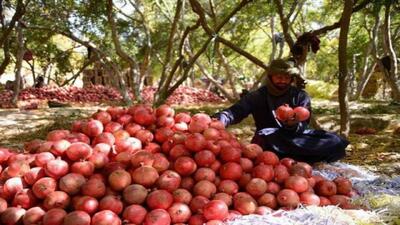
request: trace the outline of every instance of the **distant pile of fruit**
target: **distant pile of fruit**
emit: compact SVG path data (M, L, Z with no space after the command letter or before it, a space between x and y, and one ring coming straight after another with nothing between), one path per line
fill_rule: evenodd
M143 105L136 105L129 108L113 107L94 113L90 119L74 121L70 130L54 130L48 133L46 140L33 140L25 143L24 147L25 153L18 154L5 148L0 148L0 164L3 169L0 176L0 223L8 225L16 224L69 225L113 225L130 224L165 225L182 223L191 225L204 224L221 224L225 221L241 215L254 214L262 214L278 209L292 209L301 205L337 205L343 208L353 208L349 198L355 194L350 181L340 176L332 181L321 176L312 174L312 168L309 164L288 158L279 159L273 152L265 151L255 144L242 143L219 122L202 113L191 115L185 112L176 113L169 105L163 105L156 109Z
M27 88L22 90L19 95L19 100L34 103L41 100L69 103L89 103L117 101L122 101L122 96L116 89L100 85L96 85L88 87L82 88L73 86L69 87L58 87L48 86L41 88ZM224 101L218 95L206 90L183 86L181 86L173 92L173 93L167 100L167 104L193 104L214 102L218 103ZM0 108L10 108L14 107L11 103L12 91L4 91L0 93ZM142 92L142 97L145 103L152 103L154 95L156 91L156 87L145 87ZM133 97L132 93L130 97Z

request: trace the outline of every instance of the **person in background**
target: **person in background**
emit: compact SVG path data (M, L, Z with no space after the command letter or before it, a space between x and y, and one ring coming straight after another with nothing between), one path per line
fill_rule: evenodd
M213 116L222 122L226 127L232 124L238 123L251 114L255 122L256 130L251 143L259 144L264 150L272 151L277 154L280 158L289 157L299 161L311 163L322 161L329 162L339 160L345 156L345 149L349 142L336 134L322 130L308 129L309 118L303 121L299 121L294 117L286 121L280 121L275 114L277 108L285 104L293 108L300 106L305 107L312 114L311 100L307 92L300 88L294 86L296 78L300 76L300 70L296 67L294 59L278 59L272 61L266 74L265 80L265 84L257 90L250 92L243 96L237 103Z
M41 88L45 86L44 78L43 76L39 76L39 78L38 76L35 82L34 87L35 88Z

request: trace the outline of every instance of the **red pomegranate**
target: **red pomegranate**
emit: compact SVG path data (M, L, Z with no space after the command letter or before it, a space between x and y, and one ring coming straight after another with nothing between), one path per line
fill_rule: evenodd
M293 118L294 114L294 112L292 108L287 104L285 104L280 106L275 110L276 118L281 121L286 121Z

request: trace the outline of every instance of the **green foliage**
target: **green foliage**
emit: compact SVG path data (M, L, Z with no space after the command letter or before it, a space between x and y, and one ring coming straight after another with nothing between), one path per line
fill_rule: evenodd
M338 86L323 81L313 80L309 80L306 86L306 90L312 98L323 99L328 99L332 98L332 97L337 90Z
M116 54L116 50L111 38L110 24L107 15L107 0L91 1L61 0L55 1L43 0L45 1L31 1L23 19L29 28L25 30L26 46L34 52L36 67L43 68L51 64L61 78L80 69L87 54L85 48L75 49L79 44L66 48L60 48L66 39L53 40L54 35L62 33L70 33L83 40L91 43L103 52L123 70L130 66ZM159 78L165 57L177 0L114 0L113 12L120 43L125 52L141 65L146 57L145 53L150 49L150 69L155 81ZM252 1L233 16L217 35L229 40L238 47L250 53L265 63L269 61L272 48L271 17L275 19L274 33L282 32L278 9L273 0ZM295 39L301 33L333 24L339 20L343 9L343 1L329 0L305 1L283 0L283 11L286 16L297 3L304 3L301 8L295 8L290 19L297 18L290 25L289 33ZM320 80L332 86L338 81L338 42L339 28L320 35L320 50L315 54L309 54L306 69L306 79ZM353 69L353 55L357 55L355 68L358 75L362 70L365 49L370 39L369 34L374 22L373 12L383 12L383 1L372 1L368 6L352 15L348 44L348 68ZM237 88L242 88L242 80L255 80L264 70L228 47L220 43L219 47L228 61L229 65L239 76L233 78ZM206 12L206 19L209 27L214 28L242 1L198 0ZM171 65L180 55L178 47L184 29L196 23L198 16L191 8L189 0L185 0L177 31L174 35ZM215 72L221 65L215 51L216 43L212 41L198 60L207 70ZM392 35L395 51L399 53L400 43L400 14L395 11L400 7L394 3L392 7ZM188 36L187 42L195 54L209 37L200 26ZM328 98L330 94L317 88L310 91L318 98ZM289 47L285 41L283 57L289 56ZM225 77L226 73L222 67L215 76ZM203 78L201 73L195 68L195 78ZM383 54L381 35L378 54ZM14 42L11 53L15 54L16 47ZM5 1L12 7L15 1ZM183 52L186 62L190 56Z

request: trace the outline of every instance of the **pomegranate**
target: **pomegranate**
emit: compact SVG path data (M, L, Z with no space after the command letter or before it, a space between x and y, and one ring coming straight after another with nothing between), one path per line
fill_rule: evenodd
M22 208L18 207L8 207L0 216L0 218L1 224L8 225L20 224L18 223L23 221L22 220L22 219L26 213L26 210Z
M15 207L19 206L25 209L28 209L36 205L37 203L37 199L33 193L32 190L26 188L22 190L21 190L16 193L12 202L12 206L16 206Z
M352 189L352 184L350 180L344 177L338 177L333 180L337 187L337 194L346 195L350 193Z
M67 214L65 210L59 208L55 208L46 212L43 217L42 224L45 225L62 225L63 223L64 218Z
M279 164L279 160L278 156L274 153L270 151L265 151L259 154L258 155L256 159L256 164L258 164L262 163L266 165L270 165L274 166L278 164Z
M150 166L142 166L138 168L136 168L132 173L131 171L131 175L133 183L139 184L144 186L145 187L151 187L157 180L159 176L157 170Z
M191 211L188 205L183 203L174 203L168 208L168 212L171 218L171 222L175 224L178 223L186 223L189 219L191 216Z
M185 141L185 147L191 151L196 152L198 152L202 150L206 147L206 140L202 134L198 133L194 133L188 136L187 137Z
M219 200L212 200L206 204L203 209L203 213L206 219L209 220L221 220L225 219L228 215L229 214L228 210L228 206L223 201Z
M39 167L33 167L35 168L31 168L28 172L24 174L24 181L29 185L33 185L36 181L45 176L45 173L43 168Z
M44 167L50 160L54 160L55 158L53 154L49 152L42 152L35 155L35 165L39 167Z
M196 171L197 167L196 163L195 162L192 158L186 156L182 156L182 157L177 158L174 164L174 168L176 172L177 172L182 176L186 176L190 175Z
M296 120L301 122L302 121L308 120L310 116L310 112L307 108L300 106L293 108L294 115L295 113L295 118Z
M203 167L205 168L200 168L195 172L194 177L193 175L195 181L206 180L213 182L214 182L216 178L216 174L215 173L212 169Z
M215 155L214 153L208 150L203 150L198 152L197 152L194 157L194 159L196 163L199 167L208 167L216 160Z
M90 196L95 198L99 198L104 196L106 192L106 188L105 184L102 180L98 179L92 179L94 178L90 179L85 183L81 186L81 192L83 195Z
M199 196L194 196L190 202L189 206L193 214L194 213L201 213L203 212L203 208L210 200L208 198L199 195Z
M66 193L62 191L55 191L46 196L46 197L43 202L43 204L44 208L48 210L54 208L64 208L64 209L68 206L70 202L70 198L67 193Z
M36 197L42 199L43 199L49 194L55 191L57 186L57 183L55 179L50 177L44 177L40 179L32 186L32 190Z
M148 194L148 193L147 189L143 186L138 184L133 184L126 187L123 192L123 199L126 203L131 204L142 204L145 200Z
M110 121L111 123L112 118L110 114L109 113L105 111L99 110L99 111L92 115L92 119L93 118L101 122L102 122L103 125L107 125Z
M165 190L155 190L148 195L146 200L147 206L151 209L167 209L172 205L173 201L173 197L171 193Z
M90 225L91 223L91 218L89 214L83 211L75 211L68 213L64 218L63 225Z
M147 166L152 166L154 162L154 155L151 153L147 151L143 150L140 150L134 153L133 154L131 158L131 165L135 168L146 165Z
M44 170L47 175L56 179L58 179L63 176L67 174L69 170L69 166L68 163L60 158L56 158L58 159L49 160L46 165L45 164Z
M147 210L142 206L137 204L132 204L124 209L122 217L124 220L134 224L142 224L147 214Z
M85 160L91 156L93 151L91 147L87 144L82 142L74 142L76 143L72 143L66 151L66 154L69 159L73 161Z
M99 210L110 210L116 214L120 214L122 212L123 208L123 204L119 196L108 195L104 197L99 201Z
M125 188L130 185L132 180L131 176L127 171L123 170L115 170L109 175L108 180L110 186L113 190L117 191L121 191Z
M91 119L87 122L84 122L82 125L82 133L83 133L90 137L95 137L103 132L104 128L103 124L101 121L93 119Z
M331 196L336 194L337 193L337 189L336 185L333 181L323 180L316 183L314 189L316 193L317 194L321 196Z
M163 189L168 191L171 192L179 188L181 181L181 177L177 172L170 170L165 170L160 176L157 181L157 185L159 189Z
M309 205L320 205L320 197L313 193L309 192L304 192L302 193L301 193L299 197L300 197L300 201L302 204Z
M243 215L252 214L254 213L257 207L257 203L252 196L244 192L239 192L233 196L233 201L234 209L238 211Z
M192 195L188 190L181 188L174 190L172 194L173 194L173 196L174 202L178 202L187 204L187 206L190 202L192 198Z
M219 200L223 201L229 208L232 205L233 201L233 199L231 195L224 193L220 192L220 193L215 194L213 200Z
M92 146L95 146L96 144L103 143L107 144L111 146L115 143L115 138L113 134L109 132L103 132L95 137L92 142Z
M221 192L226 193L230 195L236 194L238 192L239 188L238 184L234 181L232 180L223 180L219 183L218 187L218 191Z
M266 206L272 209L277 209L278 205L277 199L275 195L270 193L264 193L264 194L260 196L257 200L258 204L261 206Z
M267 182L260 178L254 178L250 180L248 184L247 182L246 189L247 193L254 197L258 197L265 193L267 189Z
M259 164L253 168L252 175L253 177L260 178L268 182L269 181L271 181L274 177L274 170L272 166L271 165L267 165L263 163L261 163Z
M98 211L99 202L95 198L88 196L78 196L73 199L73 206L75 210L80 210L85 212L91 215L92 214Z
M168 212L164 209L155 209L151 211L145 216L145 219L143 225L167 225L171 224L171 218Z
M277 196L277 200L279 205L284 207L293 208L297 207L300 202L300 198L298 194L294 191L290 189L284 189L280 191Z
M200 181L194 185L193 190L193 194L197 196L203 196L209 199L210 199L214 196L216 192L216 188L215 184L207 180L202 180Z
M301 193L306 191L310 188L309 187L307 179L301 176L291 176L286 179L284 184L285 188L294 190L295 191L298 193Z
M221 179L226 179L235 180L233 181L239 180L242 175L242 171L243 172L241 167L240 164L239 164L235 162L228 162L224 164L223 164L220 169L219 172Z
M287 104L285 104L280 106L275 110L276 118L281 121L285 121L289 120L293 118L295 113L294 112L292 108Z
M60 190L64 191L70 195L74 195L78 193L80 190L82 186L82 185L86 183L86 181L85 177L80 174L76 173L70 173L60 178L59 182L58 180L58 185L60 189Z

